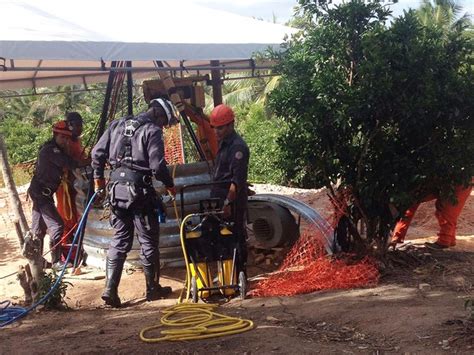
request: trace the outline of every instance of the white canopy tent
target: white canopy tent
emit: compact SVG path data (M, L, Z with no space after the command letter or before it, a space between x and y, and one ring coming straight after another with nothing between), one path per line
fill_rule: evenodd
M219 61L218 67L226 72L235 71L267 69L272 63L255 62L251 59L254 53L269 48L278 49L286 36L294 32L292 28L198 6L183 0L164 1L138 0L131 1L119 0L115 1L93 0L72 1L56 0L0 0L0 90L10 90L72 84L90 84L107 80L112 61L131 61L134 78L148 76L156 70L154 61L160 60L169 71L198 72L202 74L210 70L210 60Z

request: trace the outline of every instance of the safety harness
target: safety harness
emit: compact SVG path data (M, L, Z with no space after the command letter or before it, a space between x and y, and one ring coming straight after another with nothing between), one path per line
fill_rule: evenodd
M137 117L131 116L125 117L124 124L124 129L121 141L121 144L119 152L116 166L113 168L117 168L123 166L127 167L131 169L133 162L132 151L132 147L131 140L136 131L145 124L153 121L149 117L145 115L141 115Z
M113 207L127 209L136 201L143 199L146 189L152 186L152 177L151 172L146 172L138 171L133 169L132 144L132 138L141 127L147 123L153 122L147 115L141 115L136 117L132 116L126 116L123 122L124 128L116 164L114 166L110 176L110 182L108 187L110 202Z

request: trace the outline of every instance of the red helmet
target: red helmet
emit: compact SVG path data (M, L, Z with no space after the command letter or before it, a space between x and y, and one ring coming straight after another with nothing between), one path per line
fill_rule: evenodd
M228 106L223 104L219 104L221 105L216 106L211 113L210 118L210 123L212 127L218 127L226 125L234 121L235 117L233 110Z
M72 131L70 130L66 121L63 120L58 122L53 125L53 132L56 134L60 134L66 136L72 136Z

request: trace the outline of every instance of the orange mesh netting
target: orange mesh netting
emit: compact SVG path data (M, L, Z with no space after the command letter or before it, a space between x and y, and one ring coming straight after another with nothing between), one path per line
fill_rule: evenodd
M252 292L253 296L263 297L274 296L288 296L309 293L321 290L347 289L359 287L370 286L377 284L379 277L379 272L374 261L369 256L357 261L351 260L351 255L341 255L337 258L327 256L323 241L325 237L321 231L315 228L302 232L300 237L287 255L278 271L256 284ZM341 209L334 205L336 211L332 223L334 227L341 214Z
M169 165L182 164L184 163L184 156L183 143L181 131L181 126L182 125L178 124L164 130L164 134L165 156L166 160Z

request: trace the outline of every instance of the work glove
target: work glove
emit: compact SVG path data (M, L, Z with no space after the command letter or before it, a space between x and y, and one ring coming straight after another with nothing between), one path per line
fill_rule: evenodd
M94 192L96 192L96 198L94 204L96 206L102 205L104 201L105 195L105 187L106 183L104 178L97 178L99 179L94 179Z
M94 179L94 192L101 193L103 193L105 190L105 179L103 178L96 178L98 179Z

